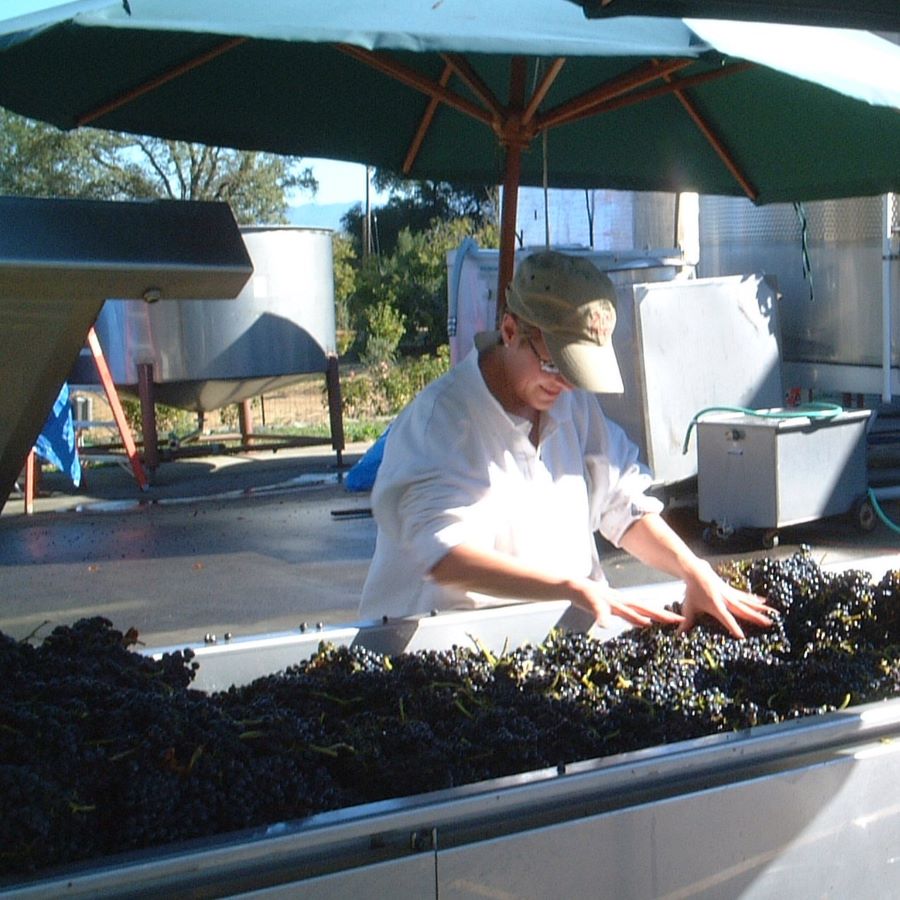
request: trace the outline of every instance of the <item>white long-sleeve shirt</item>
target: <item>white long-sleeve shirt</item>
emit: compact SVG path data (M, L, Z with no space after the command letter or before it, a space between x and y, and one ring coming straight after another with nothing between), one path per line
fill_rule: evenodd
M383 457L372 492L373 513L378 527L375 552L362 593L360 614L363 619L412 616L438 610L472 608L516 602L436 583L427 573L451 548L462 544L507 553L564 578L588 577L604 580L593 532L598 531L616 547L629 526L644 514L661 511L662 503L644 494L652 479L638 461L638 451L619 426L604 417L596 396L580 390L564 391L542 416L540 438L536 448L529 439L531 422L506 412L487 387L478 364L478 351L474 350L453 369L426 387L396 418L387 437Z

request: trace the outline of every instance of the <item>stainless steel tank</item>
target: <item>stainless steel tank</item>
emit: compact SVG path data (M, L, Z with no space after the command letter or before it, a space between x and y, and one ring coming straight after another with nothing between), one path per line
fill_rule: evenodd
M599 190L549 189L546 194L539 188L524 187L520 189L516 231L522 246L538 246L545 243L548 230L552 245L589 247L599 251L621 251L672 246L675 236L679 198L675 193Z
M138 365L152 364L155 401L194 411L210 411L295 382L304 374L326 371L326 357L336 351L332 247L330 230L279 226L252 226L239 229L254 266L254 274L235 300L183 300L157 304L128 300L107 300L95 326L116 386L127 392L138 393ZM70 380L81 384L97 381L91 367L82 360Z
M900 322L900 269L895 264L887 277L883 263L885 224L884 197L867 197L806 203L797 211L790 203L758 207L740 198L702 197L700 203L700 256L698 272L703 277L763 271L775 276L782 299L779 310L784 361L809 374L818 386L834 390L865 390L865 382L849 370L880 366L884 363L883 316L884 281L888 276L893 321ZM894 234L900 231L900 204L893 194L888 214ZM900 350L893 338L889 365L900 366ZM835 372L829 383L822 384L822 372ZM875 370L872 388L880 387Z

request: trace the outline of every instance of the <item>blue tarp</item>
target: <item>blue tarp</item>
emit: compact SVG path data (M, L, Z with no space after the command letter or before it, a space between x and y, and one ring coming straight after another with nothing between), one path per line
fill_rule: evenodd
M34 447L37 455L69 475L74 485L79 487L81 479L81 468L77 450L75 430L69 396L68 384L64 383Z
M348 472L344 482L347 490L354 492L362 492L370 490L374 486L375 479L383 457L384 446L390 427L390 425L352 468Z

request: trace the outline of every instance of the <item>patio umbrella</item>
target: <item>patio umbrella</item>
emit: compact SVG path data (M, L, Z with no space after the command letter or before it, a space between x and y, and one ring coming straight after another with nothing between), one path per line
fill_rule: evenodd
M393 168L412 178L503 184L500 286L512 275L517 186L547 183L557 187L595 187L747 195L757 203L865 195L900 188L900 48L868 34L831 29L672 19L630 18L586 20L577 5L556 0L265 0L87 0L0 24L0 105L67 129L85 125L238 148L333 158Z
M620 16L705 17L712 18L814 25L888 31L900 31L900 4L895 0L572 0L583 7L587 17Z

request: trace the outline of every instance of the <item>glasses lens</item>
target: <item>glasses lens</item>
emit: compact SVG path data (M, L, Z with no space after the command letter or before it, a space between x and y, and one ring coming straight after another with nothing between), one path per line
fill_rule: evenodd
M541 371L546 374L557 375L559 374L559 368L550 360L546 359L540 355L531 338L526 336L526 339L531 349L538 361Z

